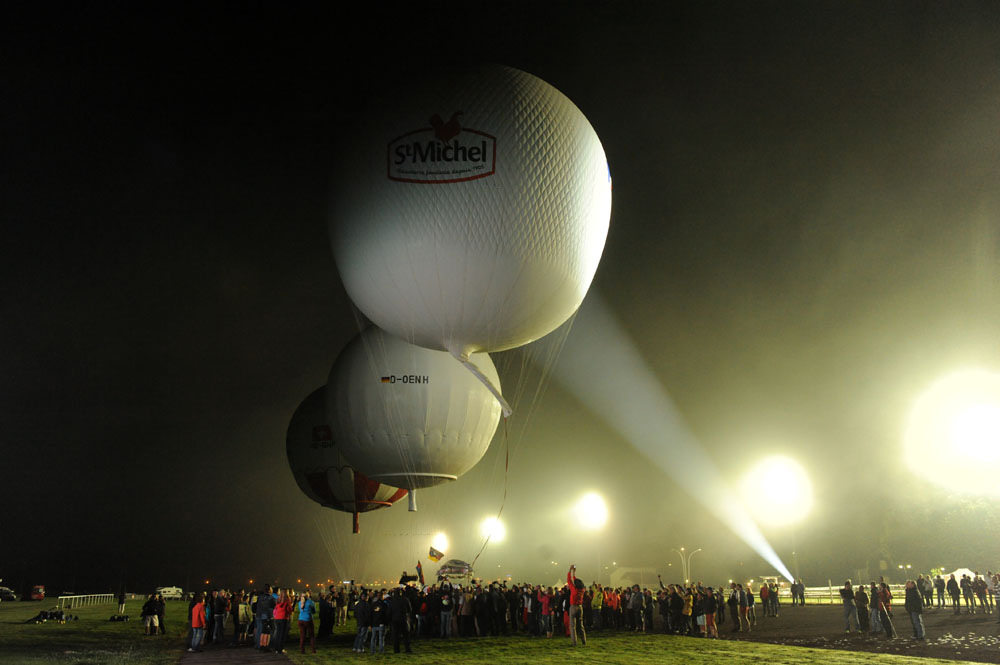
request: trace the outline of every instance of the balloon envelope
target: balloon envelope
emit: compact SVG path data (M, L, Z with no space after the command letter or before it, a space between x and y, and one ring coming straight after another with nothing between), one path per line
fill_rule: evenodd
M459 353L502 350L526 344L554 330L577 310L593 279L607 235L611 205L611 179L603 147L587 119L567 97L541 79L515 69L495 66L461 71L434 72L387 93L354 136L339 165L330 222L333 253L346 290L357 307L378 327L420 346Z
M290 421L286 436L286 453L293 476L300 489L311 499L325 507L356 514L390 506L406 495L407 491L375 481L356 471L342 455L332 436L332 432L325 415L325 387L312 392L300 405Z
M467 562L456 559L451 559L444 562L437 571L437 575L438 579L452 577L470 576L473 572L472 566Z
M448 354L415 346L373 327L363 332L345 347L331 370L327 392L327 408L335 440L346 458L369 478L409 489L428 487L455 479L473 467L484 456L499 422L501 406L483 384ZM495 367L487 354L475 354L470 359L494 385L500 386Z

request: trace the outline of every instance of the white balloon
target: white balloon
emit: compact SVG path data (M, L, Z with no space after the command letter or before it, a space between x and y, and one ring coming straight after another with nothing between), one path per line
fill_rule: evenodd
M314 501L325 507L354 514L355 533L358 531L358 513L371 511L389 506L405 496L408 491L377 482L357 472L342 455L335 441L325 413L325 386L310 394L296 410L289 424L286 436L286 453L294 479L304 494Z
M412 490L454 480L474 466L484 455L496 430L500 416L500 405L481 382L448 354L412 345L373 327L368 329L349 343L334 363L328 382L327 407L335 440L344 456L369 478ZM496 368L487 354L476 354L470 358L494 385L500 386Z
M368 118L341 159L329 226L333 253L346 290L357 307L380 328L417 345L459 354L502 350L526 344L554 330L576 311L588 290L603 252L611 208L611 178L603 147L587 119L567 97L539 78L515 69L495 66L457 72L434 72L391 94Z

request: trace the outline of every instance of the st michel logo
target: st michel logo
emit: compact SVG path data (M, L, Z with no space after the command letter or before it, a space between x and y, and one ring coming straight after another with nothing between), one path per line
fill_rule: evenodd
M485 132L461 126L462 111L455 111L446 122L438 113L429 118L429 126L409 132L389 142L387 152L387 175L391 181L428 184L445 184L469 181L494 175L496 165L496 138Z

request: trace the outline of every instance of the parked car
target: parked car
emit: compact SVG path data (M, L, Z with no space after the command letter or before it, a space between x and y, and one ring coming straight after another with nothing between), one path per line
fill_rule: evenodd
M19 600L19 598L15 592L11 589L7 587L0 586L0 601L5 602L14 602Z
M31 600L40 601L45 599L45 585L36 585L32 587L31 596Z
M179 600L184 598L183 590L179 587L173 586L168 586L164 587L157 587L154 592L161 595L166 600L171 599L175 599Z

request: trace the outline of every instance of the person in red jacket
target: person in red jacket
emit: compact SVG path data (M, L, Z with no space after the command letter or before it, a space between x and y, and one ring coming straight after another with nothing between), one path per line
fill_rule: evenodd
M284 653L284 646L289 630L289 619L293 611L293 603L288 593L289 589L279 589L279 596L273 611L274 629L274 634L270 646L276 653Z
M579 634L582 645L586 645L586 637L583 622L583 607L585 588L584 583L575 577L575 565L571 565L567 575L567 582L570 590L569 609L569 613L570 635L574 646L577 646L577 634Z
M192 637L188 650L189 652L202 651L200 646L205 634L206 622L206 617L204 601L204 594L199 591L195 597L195 603L192 609L191 619Z
M552 614L551 603L555 601L552 587L548 587L547 591L543 592L539 587L537 594L537 599L541 606L542 622L547 638L551 639L553 634Z

